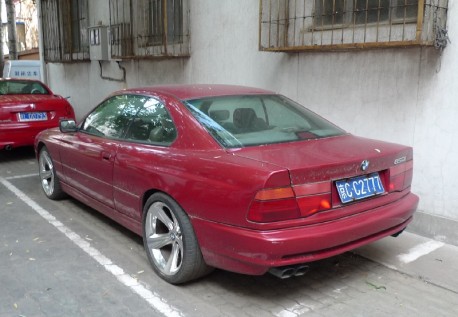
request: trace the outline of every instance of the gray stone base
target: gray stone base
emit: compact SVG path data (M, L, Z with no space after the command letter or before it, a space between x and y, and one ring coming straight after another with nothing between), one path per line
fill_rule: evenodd
M414 216L414 220L411 222L407 228L407 231L423 236L431 238L448 243L454 245L458 246L458 221L438 216L425 213L426 212L417 211Z

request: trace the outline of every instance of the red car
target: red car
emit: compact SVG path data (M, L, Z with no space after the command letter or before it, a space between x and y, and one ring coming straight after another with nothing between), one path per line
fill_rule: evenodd
M58 127L60 118L75 119L74 110L67 100L60 96L54 95L48 87L39 81L24 79L0 79L0 149L10 150L14 147L28 146L32 146L36 135L41 131L49 128Z
M46 130L38 135L35 142L42 188L49 198L56 199L66 193L103 213L143 237L145 248L152 267L160 277L171 283L178 284L203 276L215 267L245 274L260 275L268 271L282 278L304 273L306 263L339 254L387 236L400 234L412 219L419 200L411 191L413 165L412 148L400 145L353 136L284 96L260 89L221 85L187 85L129 89L116 92L103 101L77 125L72 120L62 121L59 129Z

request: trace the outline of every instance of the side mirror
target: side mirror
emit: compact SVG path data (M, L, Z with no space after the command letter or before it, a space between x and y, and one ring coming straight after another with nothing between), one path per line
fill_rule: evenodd
M76 132L78 130L76 124L75 120L69 119L61 119L59 123L59 128L62 133Z

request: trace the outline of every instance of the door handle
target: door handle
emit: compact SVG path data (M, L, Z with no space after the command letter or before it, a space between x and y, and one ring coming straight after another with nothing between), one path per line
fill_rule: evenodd
M112 156L112 154L108 152L103 152L102 155L102 159L110 161L110 160Z

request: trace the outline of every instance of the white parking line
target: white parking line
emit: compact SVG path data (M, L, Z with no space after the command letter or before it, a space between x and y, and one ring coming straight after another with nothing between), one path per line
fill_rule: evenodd
M109 272L116 277L119 282L128 287L146 301L151 307L160 312L165 316L182 317L185 315L177 309L163 301L159 295L151 291L144 286L140 284L137 280L126 274L122 268L115 264L96 249L90 245L91 244L59 221L50 213L44 209L20 190L4 178L0 177L0 183L13 193L26 204L29 206L43 218L61 232L76 245L101 265ZM21 177L13 177L17 179Z
M23 178L34 177L39 176L38 172L33 174L19 175L15 176L5 177L6 180L19 179Z
M428 254L445 245L445 243L439 241L431 240L430 241L420 244L410 249L408 253L402 254L397 256L400 261L406 264L414 261L423 256Z

